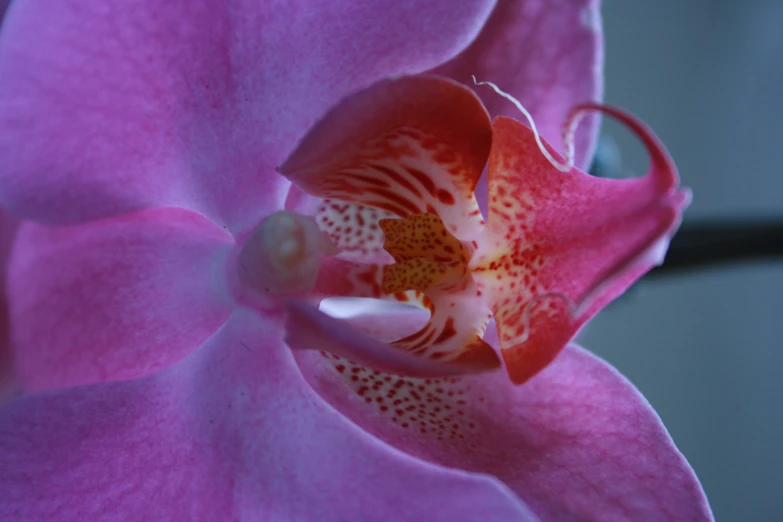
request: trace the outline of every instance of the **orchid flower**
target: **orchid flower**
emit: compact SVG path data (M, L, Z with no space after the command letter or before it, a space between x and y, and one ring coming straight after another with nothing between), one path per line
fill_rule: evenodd
M594 2L426 2L376 3L295 1L271 7L261 2L13 2L0 38L0 202L23 219L10 261L9 299L18 376L28 394L0 407L0 518L16 520L152 519L187 520L709 520L711 516L698 481L647 402L614 369L569 342L583 323L658 261L687 201L670 159L648 128L627 114L579 99L597 97L600 29ZM652 155L650 174L637 180L600 180L580 172L594 141L596 118L574 135L574 124L586 110L607 111L636 131ZM491 120L473 89L433 73L464 80L464 67L504 84L531 110L540 133L506 116ZM418 304L336 318L316 308L323 298L350 296ZM541 61L492 51L499 41L553 54ZM486 165L488 211L485 223L474 194ZM548 143L565 123L566 159ZM561 87L547 71L554 61L567 70Z

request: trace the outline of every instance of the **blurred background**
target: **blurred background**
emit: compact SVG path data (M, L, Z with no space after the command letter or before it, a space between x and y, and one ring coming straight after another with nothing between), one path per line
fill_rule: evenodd
M580 336L581 343L614 364L641 390L659 413L681 451L686 455L702 482L718 521L783 521L783 260L776 262L745 263L643 280L626 296L599 315ZM780 159L783 148L783 1L719 2L708 0L637 2L604 0L603 12L606 41L606 101L636 113L652 127L667 146L678 165L684 185L692 187L695 201L685 215L685 221L709 218L758 217L783 218L783 170ZM603 132L615 138L621 152L623 167L638 173L646 172L646 157L640 146L618 126L604 123Z

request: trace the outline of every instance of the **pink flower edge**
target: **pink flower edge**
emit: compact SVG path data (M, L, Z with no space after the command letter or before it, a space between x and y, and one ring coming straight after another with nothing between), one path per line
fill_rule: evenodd
M345 359L308 352L294 353L304 376L317 392L360 427L401 450L428 461L473 472L489 474L501 480L543 520L670 520L707 521L713 518L697 477L673 442L654 410L639 392L610 365L578 346L569 345L547 368L523 386L512 385L502 371L460 378L418 379L385 374L350 363ZM354 316L350 322L369 334L386 340L410 323L420 321L419 311ZM497 335L492 327L485 338L497 348Z
M52 391L21 397L0 408L0 517L5 520L163 519L176 520L227 520L237 518L295 520L358 520L379 515L396 520L535 520L523 504L500 483L486 475L470 473L423 462L386 445L354 426L321 400L302 379L290 352L283 348L276 318L261 319L250 312L236 312L225 326L200 349L170 368L140 379Z

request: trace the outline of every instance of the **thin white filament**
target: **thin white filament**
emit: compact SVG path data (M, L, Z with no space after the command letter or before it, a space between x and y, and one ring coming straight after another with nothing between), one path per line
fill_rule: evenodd
M485 85L493 89L497 94L513 103L516 107L525 117L529 123L530 127L534 134L535 140L541 152L553 166L562 172L569 172L574 165L573 156L573 144L572 133L578 123L578 119L564 130L564 136L563 143L566 162L562 163L556 160L549 152L544 145L531 114L527 110L519 101L509 94L503 91L493 83L484 81L480 82L472 74L472 78L475 85L480 86Z

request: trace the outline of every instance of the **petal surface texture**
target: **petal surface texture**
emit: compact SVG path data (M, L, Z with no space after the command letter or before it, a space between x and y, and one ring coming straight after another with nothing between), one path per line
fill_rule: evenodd
M523 386L514 386L503 372L458 378L430 379L403 378L372 371L338 358L310 352L295 353L306 378L323 397L358 425L400 449L426 460L466 470L491 474L506 483L542 521L708 521L712 519L704 494L691 468L674 445L657 415L637 390L614 369L581 348L571 345L546 369ZM353 317L352 322L367 333L382 338L421 320L418 314L400 313L393 315ZM490 329L485 339L496 345L497 339Z
M180 206L197 211L234 232L247 229L284 202L288 183L272 174L307 128L343 95L385 76L424 71L453 57L473 39L491 11L493 2L408 1L396 4L391 17L388 3L380 0L367 2L299 0L275 3L248 0L175 2L105 0L51 3L45 0L18 2L9 11L0 40L0 158L0 202L17 215L49 223L72 223L156 206Z
M436 521L531 521L536 520L505 486L492 478L430 464L401 453L357 428L320 399L304 382L289 351L283 349L278 322L239 312L209 341L189 357L162 372L138 380L94 385L21 397L0 409L0 519L23 522L41 520L77 521L88 520L216 520L321 521L365 520Z
M606 109L637 133L650 153L650 172L642 178L627 180L610 180L593 177L575 169L565 172L559 170L541 153L531 129L512 119L501 116L494 121L493 147L489 162L489 208L488 225L480 252L473 259L474 278L488 295L496 321L504 358L512 380L520 384L547 365L576 333L580 326L654 265L660 263L669 238L680 222L681 210L689 202L689 192L679 190L676 170L668 155L649 129L636 119L613 109ZM544 142L551 154L558 154Z
M603 92L603 38L598 0L499 0L489 19L479 35L470 46L451 61L433 70L434 74L444 75L471 86L473 74L480 81L491 81L519 100L531 113L542 135L559 149L561 144L561 127L571 107L580 102L601 100ZM585 170L591 161L597 135L599 118L592 114L580 127L575 138L576 166ZM505 115L519 118L519 113L511 104L488 89L479 87L477 91L492 116Z
M200 345L225 323L231 312L232 302L226 289L225 260L233 243L230 235L198 214L182 209L154 209L84 224L54 228L28 223L21 225L10 266L9 289L13 344L19 377L26 392L102 381L133 378L172 364Z

